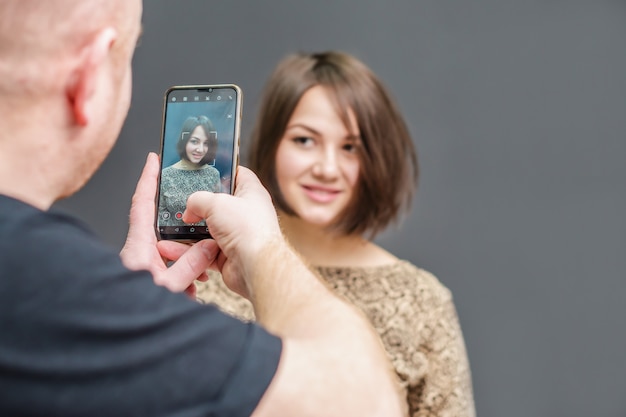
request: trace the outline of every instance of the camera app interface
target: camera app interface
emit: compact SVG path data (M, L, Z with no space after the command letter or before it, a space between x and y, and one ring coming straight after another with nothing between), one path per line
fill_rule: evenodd
M162 160L158 209L158 226L162 237L193 238L209 232L204 221L192 224L183 222L182 218L188 196L197 191L222 192L231 193L233 162L235 143L237 102L236 89L228 88L208 88L188 90L173 90L167 95L163 139Z

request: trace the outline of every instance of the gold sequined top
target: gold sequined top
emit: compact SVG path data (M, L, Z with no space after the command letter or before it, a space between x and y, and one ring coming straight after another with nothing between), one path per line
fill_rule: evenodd
M390 265L371 267L313 267L314 271L333 288L335 292L344 296L365 313L380 336L388 354L406 392L410 417L474 417L475 413L470 370L464 342L459 322L450 291L440 283L434 275L402 259ZM197 297L200 302L217 304L222 310L245 320L254 320L254 314L250 303L227 288L218 276L213 276L206 282L197 282Z

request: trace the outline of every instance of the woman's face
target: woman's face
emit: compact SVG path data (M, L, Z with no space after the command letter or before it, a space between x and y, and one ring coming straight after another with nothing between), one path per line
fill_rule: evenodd
M202 126L197 126L191 133L190 137L186 145L186 154L188 159L192 162L198 164L204 157L208 151L209 140Z
M357 151L360 144L360 133L352 110L349 111L350 128L346 129L340 117L336 112L326 90L321 86L315 86L307 91L301 98L288 122L284 136L280 140L276 156L275 166L278 185L286 202L303 221L324 227L330 225L349 203L353 195L359 176L359 161Z

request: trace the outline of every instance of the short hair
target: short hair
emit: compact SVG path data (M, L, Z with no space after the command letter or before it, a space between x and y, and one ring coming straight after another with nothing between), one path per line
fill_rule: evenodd
M272 195L276 208L290 215L295 214L282 195L276 178L275 159L278 147L293 112L304 93L314 86L321 86L325 88L345 126L349 128L349 110L353 110L360 132L362 145L357 149L360 166L357 185L352 199L330 228L343 234L367 234L372 238L409 209L417 186L418 174L417 154L407 126L399 110L385 87L375 74L362 62L353 56L336 50L318 53L300 53L288 55L278 64L265 86L255 124L252 131L248 163Z
M190 138L192 133L198 126L202 127L208 139L208 149L203 159L197 164L202 165L212 162L216 158L218 143L217 136L210 133L215 131L214 126L209 118L201 115L202 116L191 116L187 118L183 124L176 146L177 151L181 159L189 160L186 150L186 145Z

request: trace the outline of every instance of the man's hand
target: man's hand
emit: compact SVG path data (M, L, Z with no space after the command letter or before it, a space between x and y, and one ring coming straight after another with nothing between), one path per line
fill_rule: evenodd
M205 219L211 235L217 242L221 250L214 268L221 272L226 284L234 291L249 299L249 285L246 281L250 268L254 268L257 258L268 244L277 242L284 243L275 210L268 193L251 170L240 166L237 171L235 192L233 196L224 193L196 192L189 197L183 217L185 222L195 222Z
M214 240L207 240L201 241L192 246L176 242L162 241L158 243L154 227L155 213L155 198L157 189L159 166L158 156L150 152L131 202L129 232L124 246L120 254L122 261L127 268L134 270L146 269L151 272L157 285L165 286L172 291L177 292L185 291L193 297L195 287L192 282L196 279L206 279L206 269L212 266L220 250ZM165 263L169 261L175 261L170 267Z

